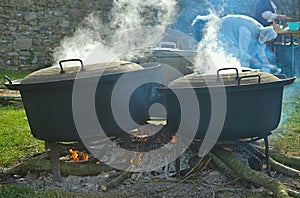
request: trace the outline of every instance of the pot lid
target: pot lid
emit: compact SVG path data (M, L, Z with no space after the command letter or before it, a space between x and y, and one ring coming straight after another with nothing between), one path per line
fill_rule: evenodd
M177 79L170 83L168 87L173 88L183 88L190 87L191 84L195 88L201 88L215 86L236 86L245 85L260 84L273 82L280 81L280 79L274 75L259 71L239 71L235 68L224 68L218 70L216 74L207 74L193 73L182 77ZM229 70L225 73L221 73L225 70Z
M69 60L64 60L59 62L60 66L54 66L36 71L30 74L24 78L21 82L21 84L41 83L48 82L67 80L72 80L76 78L78 73L80 74L80 77L92 77L121 73L128 71L132 71L139 70L143 69L143 67L135 63L130 62L126 61L121 61L105 62L83 66L81 59L71 59ZM77 63L73 63L73 66L64 66L62 65L66 62L72 62L77 61L81 63L81 66L74 66Z

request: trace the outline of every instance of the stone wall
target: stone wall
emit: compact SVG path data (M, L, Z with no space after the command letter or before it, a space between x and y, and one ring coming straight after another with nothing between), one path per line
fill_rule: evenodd
M277 7L277 12L281 14L285 14L287 16L293 17L294 19L295 20L300 21L300 0L273 0Z
M94 11L103 12L104 17L110 9L112 1L110 0L93 1L77 0L1 0L0 5L0 52L0 69L18 70L35 69L39 67L45 67L52 64L52 53L54 48L60 45L60 40L67 36L71 36L80 21L84 19L88 14Z
M104 20L109 17L109 12L112 6L112 0L44 0L0 0L0 7L0 69L21 70L35 69L52 65L53 59L52 55L54 48L59 46L62 39L73 34L79 23L90 13L95 11L100 12ZM214 0L215 10L220 10L224 9L224 14L229 13L245 14L250 15L252 11L255 0ZM180 8L179 12L184 13L187 11L191 15L184 15L183 23L190 23L193 17L199 14L207 14L208 0L178 0ZM278 7L278 12L300 19L300 0L274 0ZM179 22L175 27L180 28Z

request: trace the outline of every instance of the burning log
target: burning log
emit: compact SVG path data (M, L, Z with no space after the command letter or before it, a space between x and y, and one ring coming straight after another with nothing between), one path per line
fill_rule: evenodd
M88 161L89 157L89 155L81 151L70 149L69 150L70 154L69 158L77 162L84 160L84 161Z
M223 150L224 149L215 149L214 148L213 153L229 167L233 170L234 170L237 175L243 179L247 181L252 182L259 185L264 187L270 190L279 198L289 197L288 191L287 187L278 181L266 175L259 172L253 170L245 166L241 161L231 154L231 152Z

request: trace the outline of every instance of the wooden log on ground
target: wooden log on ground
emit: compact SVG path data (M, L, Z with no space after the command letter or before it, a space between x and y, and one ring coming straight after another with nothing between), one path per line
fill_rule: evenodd
M120 174L120 175L109 182L105 184L102 185L101 188L102 191L106 191L110 188L112 188L119 185L121 183L125 180L129 178L131 174L131 172L125 171Z
M212 162L220 169L220 171L228 177L232 179L238 178L237 177L234 173L232 169L231 169L221 160L215 155L211 152L210 151L207 155L207 157L211 158Z
M112 168L106 165L102 164L99 165L95 164L84 163L68 162L60 162L61 167L60 167L62 175L65 176L71 175L80 176L88 176L101 174L102 172L106 172L112 170ZM28 160L23 162L13 167L6 170L1 174L5 175L9 175L16 174L26 175L28 171L37 172L51 172L51 165L50 160L44 159L30 159Z
M300 171L296 169L286 166L278 162L271 157L270 158L271 169L278 172L288 176L295 177L300 177ZM247 148L250 152L251 153L255 155L265 155L261 152L264 152L264 149L260 147L255 146L255 147L248 146Z
M285 185L284 185L278 181L266 175L259 172L253 170L245 166L239 159L232 155L232 153L228 151L226 151L222 149L215 149L214 148L213 153L232 169L238 175L243 179L247 181L252 182L259 185L264 187L270 190L274 193L277 198L285 198L290 197L288 193L288 190Z
M277 161L283 164L294 168L300 170L300 157L293 156L287 155L286 155L282 153L278 150L273 148L269 148L271 149L269 150L271 158L272 158ZM264 153L264 149L258 146L256 146L257 149Z
M270 157L271 169L288 176L295 177L300 177L300 171L289 167L282 164L278 162L271 158Z
M288 191L289 195L295 198L300 198L300 193L296 191L289 189Z

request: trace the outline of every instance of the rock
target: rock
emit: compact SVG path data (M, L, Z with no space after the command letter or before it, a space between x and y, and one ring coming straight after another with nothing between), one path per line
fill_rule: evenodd
M31 48L32 44L32 39L17 39L14 43L14 49L17 50L29 50Z
M37 14L34 12L26 12L24 15L24 20L27 22L34 20L37 18Z

